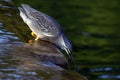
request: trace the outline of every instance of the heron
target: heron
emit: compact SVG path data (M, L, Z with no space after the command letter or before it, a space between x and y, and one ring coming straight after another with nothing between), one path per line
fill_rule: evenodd
M63 30L59 24L59 23L56 22L53 18L42 12L37 10L26 4L21 4L21 7L18 7L19 11L20 11L20 15L23 20L28 26L31 30L32 31L32 35L36 35L35 41L37 41L39 39L46 41L48 41L54 44L59 48L65 51L66 51L66 52L70 58L72 62L73 66L74 64L74 60L72 54L72 45L71 43L66 36Z

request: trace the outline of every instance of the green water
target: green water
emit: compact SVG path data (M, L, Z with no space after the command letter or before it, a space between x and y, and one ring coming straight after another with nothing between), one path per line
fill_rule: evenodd
M61 1L55 0L28 0L12 0L15 4L16 6L20 6L21 3L25 3L30 5L39 10L49 15L59 22L68 37L71 41L73 45L73 53L75 60L77 68L77 71L88 77L88 79L93 80L119 80L120 78L120 64L119 66L120 60L120 12L120 1L118 0L70 0L59 0ZM5 27L9 30L12 31L17 34L16 35L20 37L21 40L26 41L30 39L31 37L25 35L25 31L24 30L20 31L21 32L24 34L24 37L19 35L19 32L19 31L12 30L7 27ZM26 34L30 33L30 30L28 30L28 32ZM17 10L16 13L18 12Z

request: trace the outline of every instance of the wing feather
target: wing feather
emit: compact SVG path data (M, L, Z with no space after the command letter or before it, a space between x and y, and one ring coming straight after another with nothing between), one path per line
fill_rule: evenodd
M44 34L46 36L50 36L57 37L62 31L60 26L54 19L47 15L41 12L34 9L27 5L22 5L25 10L27 14L27 15L32 22L33 22L35 26L33 26L40 30L40 33L41 31L43 35Z

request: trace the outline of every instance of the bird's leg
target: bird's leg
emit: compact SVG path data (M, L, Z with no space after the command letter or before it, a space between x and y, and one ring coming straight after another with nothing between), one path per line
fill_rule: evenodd
M39 37L37 37L36 36L35 41L38 41Z
M31 34L34 38L35 36L35 41L38 41L39 37L38 38L34 32L31 32Z
M31 32L31 34L33 37L37 37L35 33L33 32Z
M31 34L33 37L37 37L36 36L34 32L31 32ZM33 43L35 41L31 39L32 40L27 41L30 43Z

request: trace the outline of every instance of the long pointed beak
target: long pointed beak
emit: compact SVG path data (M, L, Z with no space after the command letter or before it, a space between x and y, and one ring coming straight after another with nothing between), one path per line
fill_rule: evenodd
M71 51L67 48L65 48L65 52L66 51L68 55L71 60L71 62L73 66L74 69L75 65L75 64L73 56Z

